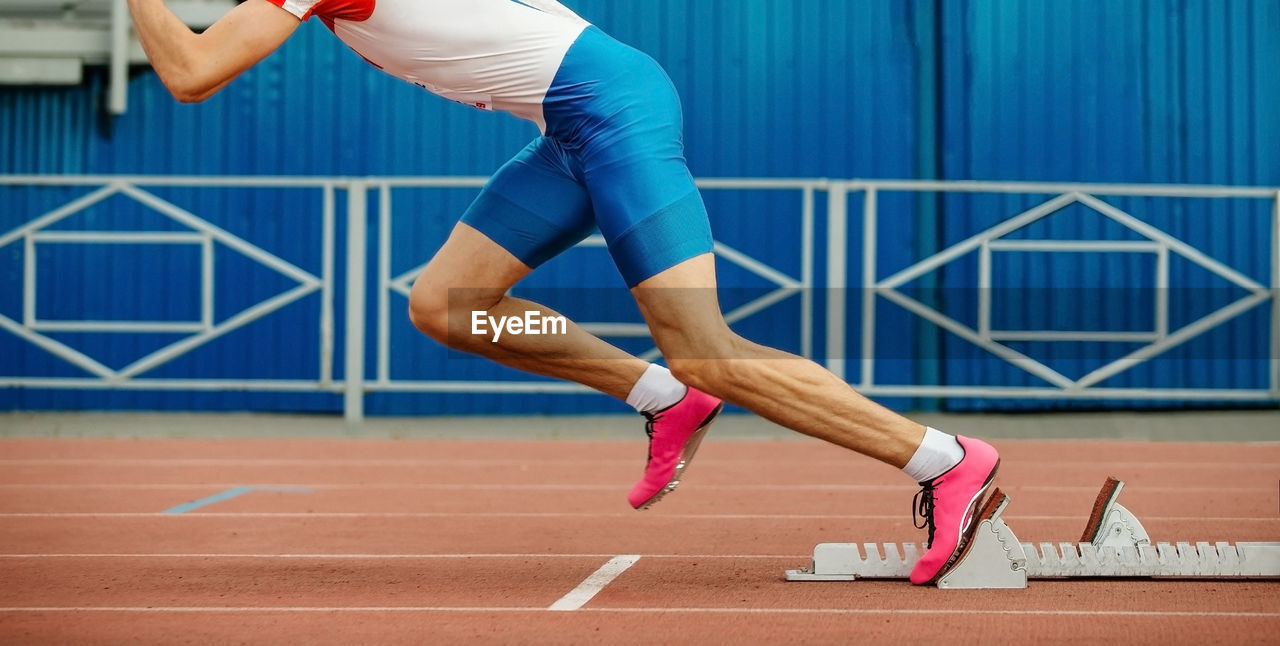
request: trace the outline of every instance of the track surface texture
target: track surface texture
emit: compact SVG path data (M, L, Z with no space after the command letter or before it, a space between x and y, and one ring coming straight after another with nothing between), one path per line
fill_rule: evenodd
M645 441L638 425L629 439L394 439L353 436L260 439L8 437L0 440L0 644L663 644L917 644L1280 644L1280 581L1034 580L1026 590L938 590L895 581L836 583L785 582L782 571L805 565L818 542L920 542L910 514L915 485L892 468L808 438L718 438L714 427L678 490L648 511L634 512L624 500L645 459ZM1097 490L1110 474L1126 482L1120 501L1142 521L1154 541L1280 541L1280 444L1272 442L1183 442L999 439L1003 462L997 483L1012 499L1003 516L1024 542L1075 542L1084 528Z

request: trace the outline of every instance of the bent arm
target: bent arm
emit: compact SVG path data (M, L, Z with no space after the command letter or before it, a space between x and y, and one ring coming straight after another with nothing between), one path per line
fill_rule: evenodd
M128 0L137 33L144 51L165 86L179 102L200 102L215 93L237 76L278 48L299 26L300 20L290 13L265 0L248 0L238 5L200 34L193 32L165 5L164 0Z

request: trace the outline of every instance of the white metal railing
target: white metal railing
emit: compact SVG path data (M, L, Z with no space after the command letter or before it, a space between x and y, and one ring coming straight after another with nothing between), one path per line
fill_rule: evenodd
M766 264L745 251L715 242L718 255L776 286L763 295L725 313L731 324L796 296L800 304L799 348L807 357L814 352L814 333L823 332L826 366L869 396L1136 399L1190 399L1280 401L1280 300L1273 295L1280 284L1280 189L1212 186L794 179L703 179L698 182L703 191L779 191L795 194L801 234L794 243L800 258L798 275ZM393 276L391 240L394 189L479 188L486 178L350 178L91 176L0 176L0 186L85 186L94 190L0 234L0 248L23 241L22 321L0 315L0 328L91 374L82 378L0 375L0 387L94 389L303 391L343 393L346 418L358 421L364 414L364 396L370 392L581 393L580 385L537 381L415 380L393 377L390 367L392 294L406 296L421 265ZM992 327L990 294L998 279L991 269L991 255L1012 250L1027 252L1151 253L1156 260L1153 330L1136 331L1003 330ZM139 243L194 246L200 251L200 313L196 320L166 321L45 320L37 317L38 271L35 261L37 246L50 243L93 244ZM308 379L146 378L145 373L248 323L276 314L284 306L314 294L320 298L318 374ZM1045 381L1047 386L893 384L877 379L876 311L886 301ZM154 194L154 187L283 188L321 192L319 213L292 213L322 227L319 271L308 271ZM1052 195L1046 201L905 267L882 268L878 232L882 194L969 193ZM1266 355L1268 384L1259 388L1109 388L1098 384L1270 302ZM1230 265L1102 200L1103 196L1263 200L1271 205L1269 222L1259 224L1258 234L1268 239L1272 265L1267 286ZM295 282L295 286L217 322L213 317L213 243L226 246ZM977 326L968 325L902 292L903 285L968 253L979 254ZM1190 323L1170 330L1167 298L1171 254L1189 261L1244 291L1246 295ZM1145 345L1080 377L1067 376L1005 343L1021 340L1127 341ZM68 330L106 332L163 332L189 335L116 370L45 334ZM79 231L48 228L116 194L133 200L183 226L183 231ZM1006 237L1072 204L1081 204L1138 235L1139 240L1033 240ZM345 263L344 378L335 380L335 223L339 191L345 193ZM825 320L814 320L816 197L826 197ZM856 376L850 378L847 345L850 286L861 294ZM850 219L861 211L861 283L850 282ZM583 326L605 337L648 336L642 324L596 321ZM368 284L374 285L374 371L366 376ZM374 282L368 282L368 225L378 218ZM378 212L370 213L369 196L377 195ZM604 241L591 237L583 244L600 247ZM641 355L657 359L656 348Z
M1237 400L1280 401L1280 301L1275 294L1280 285L1280 189L1252 187L1005 182L887 181L853 181L831 189L864 195L862 313L859 391L875 396L1050 398L1057 399ZM991 253L1004 248L1046 252L1144 252L1157 257L1154 310L1155 329L1150 333L1037 330L1001 331L990 328L992 283ZM891 302L1050 384L1046 387L1020 387L880 384L876 379L876 309L880 298ZM883 278L879 277L877 233L879 195L890 192L927 193L1047 194L1056 196ZM1269 335L1264 352L1268 366L1268 387L1253 389L1201 388L1135 388L1101 387L1097 385L1266 303L1271 302ZM1116 196L1261 200L1271 203L1269 223L1260 223L1258 234L1270 240L1270 285L1263 285L1194 246L1111 205L1096 196ZM1247 292L1243 297L1175 330L1168 330L1168 254L1175 253ZM977 330L899 291L899 287L974 250L979 253ZM1000 342L1012 340L1145 341L1145 345L1074 380ZM1140 236L1144 241L1079 240L1005 240L1009 235L1078 202ZM832 307L828 328L828 352L841 357L844 308ZM838 260L829 267L829 282L842 281L847 271ZM836 374L846 377L844 361L837 359L828 364ZM831 217L843 230L846 208L832 211ZM830 249L833 256L841 251L834 234Z
M81 186L97 188L0 235L0 249L21 239L24 245L22 281L22 322L0 315L0 327L94 376L80 378L1 375L0 386L77 389L310 391L336 390L342 386L332 379L333 331L333 288L334 192L342 183L334 180L301 180L277 178L198 178L55 176L0 177L0 185ZM164 245L197 245L200 250L200 315L197 321L44 321L37 317L38 274L36 259L37 245L52 242L73 242L79 244L116 244L133 241ZM215 339L265 317L313 293L321 297L319 362L319 371L314 379L303 380L146 378L139 376ZM146 190L155 187L225 187L300 188L322 192L322 212L312 215L322 228L323 251L319 277ZM264 300L215 323L213 313L214 280L213 245L217 242L297 283L295 287ZM116 370L43 333L53 331L149 332L190 334ZM185 231L67 231L47 229L115 195L124 196L185 227Z

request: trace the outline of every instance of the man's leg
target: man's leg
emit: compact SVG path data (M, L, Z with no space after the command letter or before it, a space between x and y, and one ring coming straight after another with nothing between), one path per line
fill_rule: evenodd
M914 583L933 579L956 551L968 517L957 502L961 492L976 499L987 487L995 464L974 467L976 453L995 461L995 450L981 443L970 444L910 421L862 397L841 380L811 361L751 343L731 332L718 307L711 234L706 211L684 158L682 112L674 86L655 60L588 28L565 56L545 104L550 135L567 141L612 257L635 296L652 333L675 376L691 388L736 403L777 423L893 464L924 483L920 504L930 530L931 547L912 576ZM655 444L671 442L662 428L651 429ZM957 473L981 474L977 486L967 486L974 477L956 478ZM936 519L942 531L936 541L932 529ZM696 435L680 446L696 448Z
M410 293L410 319L419 330L448 347L477 354L518 370L580 383L625 401L649 364L590 334L569 320L564 334L529 336L504 334L495 342L490 334L472 334L472 312L485 312L487 316L524 316L526 312L536 312L538 317L561 315L538 303L509 296L507 290L532 270L508 251L465 223L458 223L443 246L418 277Z
M922 482L917 504L929 532L928 548L911 574L912 583L934 583L958 554L969 534L973 511L993 479L999 460L995 450L981 441L951 437L911 421L863 397L843 381L812 361L750 342L729 330L718 305L713 255L703 254L679 263L637 284L632 290L656 340L677 380L743 407L787 428L840 445L898 467Z
M645 508L674 488L701 436L721 408L721 401L680 384L665 368L639 360L568 322L564 335L527 337L502 335L495 341L471 333L472 312L484 312L486 316L560 316L546 307L507 295L507 290L537 266L579 242L597 227L595 207L575 168L577 162L558 140L544 136L535 140L495 173L465 213L448 241L420 275L410 295L410 315L416 326L428 335L452 347L476 353L517 369L577 382L625 401L648 418L646 430L651 439L644 475L627 496L634 508Z
M900 468L907 464L924 437L925 427L891 411L860 395L842 380L810 360L748 341L730 330L724 320L717 299L713 255L705 254L681 263L640 283L632 291L657 343L677 379L747 409L782 426L848 448Z
M416 280L410 295L410 319L423 333L450 347L474 353L519 370L580 383L627 402L646 416L650 447L643 475L628 494L628 502L637 509L646 509L675 488L708 427L723 408L720 400L678 383L666 369L641 360L592 335L569 320L565 334L535 336L501 335L495 343L489 335L474 335L471 329L471 312L479 311L488 316L520 316L533 311L539 317L560 315L537 303L507 295L508 289L531 271L520 259L466 223L459 223L443 246Z

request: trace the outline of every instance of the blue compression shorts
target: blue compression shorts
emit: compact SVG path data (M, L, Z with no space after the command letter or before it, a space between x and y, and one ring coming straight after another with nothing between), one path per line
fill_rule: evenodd
M598 228L608 244L610 253L629 288L683 261L711 251L712 241L706 210L683 155L681 105L670 79L652 58L617 41L595 27L588 27L569 49L544 100L545 136L538 138L497 171L461 219L534 268L577 243Z

